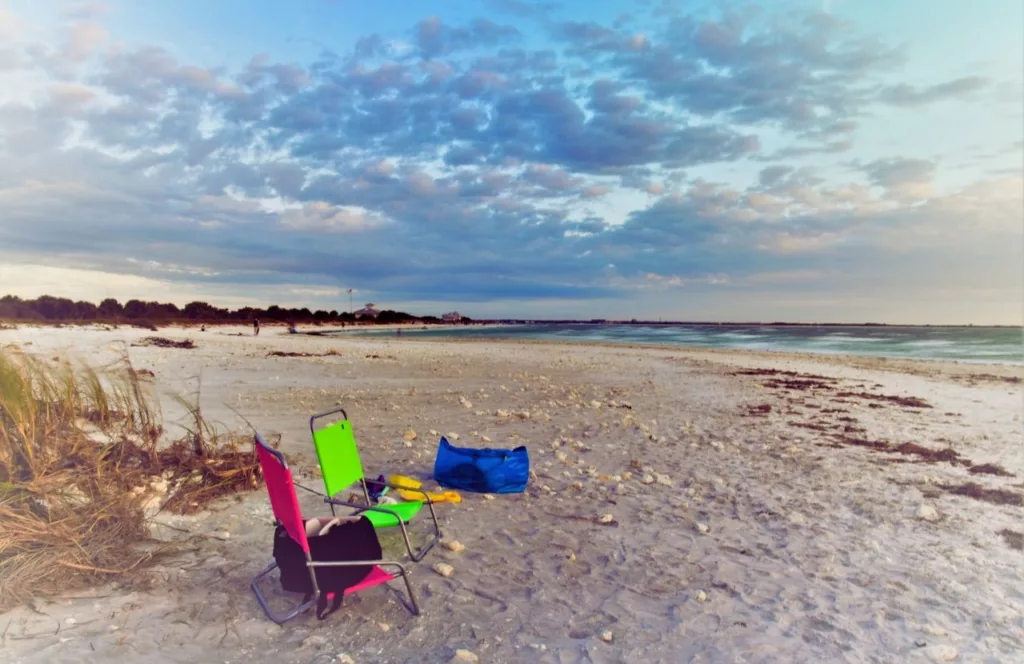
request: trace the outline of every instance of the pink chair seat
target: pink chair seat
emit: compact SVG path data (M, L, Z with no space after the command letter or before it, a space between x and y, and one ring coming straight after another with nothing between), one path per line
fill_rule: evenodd
M375 566L368 576L364 580L357 584L346 589L343 594L348 595L354 593L379 585L387 583L395 579L395 575L387 572L379 566ZM334 593L327 593L327 600L333 600Z

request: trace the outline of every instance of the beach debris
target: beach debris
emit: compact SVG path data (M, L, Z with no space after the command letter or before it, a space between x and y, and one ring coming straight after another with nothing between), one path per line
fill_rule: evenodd
M318 649L326 645L328 640L326 636L313 634L302 641L302 647L316 648Z
M439 575L446 578L450 577L454 572L454 568L452 565L445 563L437 563L432 566L433 571Z
M601 640L606 643L611 643L613 640L613 633L609 630L605 630L600 636Z
M478 656L474 653L466 649L457 649L453 657L450 661L452 662L469 663L476 663L480 661Z
M480 437L481 441L481 442L488 443L492 442L491 438L485 435L484 435Z
M590 403L590 407L594 409L598 409L602 407L602 403L600 401L596 400L592 400Z
M968 472L972 474L985 474L1008 477L1014 477L1016 476L998 464L981 464L968 467Z
M355 660L351 656L346 653L339 653L336 657L336 661L340 664L355 664Z
M1003 539L1006 544L1012 549L1019 551L1024 551L1024 533L1022 533L1008 529L1001 529L998 533Z
M604 525L611 525L616 523L614 516L610 514L601 514L597 519L597 523Z
M568 459L568 455L564 451L558 450L555 454L556 459L561 462L566 462Z
M708 534L710 531L710 527L708 524L701 522L696 522L696 530L702 534Z
M956 648L943 644L926 647L924 653L930 658L935 661L942 662L947 662L956 660L959 654Z
M320 353L301 352L289 351L281 351L275 350L267 352L267 357L317 357L340 356L340 352L332 349L326 352Z
M147 346L165 348L196 349L196 346L191 339L187 339L180 341L176 341L163 337L150 336L142 339L137 343L131 345L136 346Z
M656 483L655 477L651 474L645 474L640 480L642 484L648 485Z
M489 501L493 501L496 497L492 494L483 494L483 499Z
M924 633L932 636L944 636L948 633L945 629L939 626L930 624L925 626L921 629Z
M570 548L566 553L566 557L569 562L573 562L576 560L576 556L574 552Z
M750 406L747 408L747 412L748 416L765 416L769 414L772 409L771 405L767 404L758 404L760 405Z
M970 482L959 485L939 484L939 488L954 495L959 495L994 504L1019 506L1024 507L1024 493L1019 493L1003 489L988 489L976 483Z
M579 481L574 481L570 486L573 490L582 491L584 487L583 483Z
M463 407L467 409L472 409L473 405L470 401L463 396L459 396L459 402Z
M456 540L442 540L442 546L447 549L454 552L460 552L464 550L465 546Z
M496 417L503 418L508 418L510 415L508 411L502 409L498 409L494 413Z
M708 596L705 591L699 589L695 595L696 601L701 602L708 602Z
M452 432L450 432L445 435L445 437L453 441L457 441L459 438L459 434Z
M385 632L389 632L391 628L391 627L388 623L380 622L381 623L377 623L381 631Z
M405 441L411 441L417 439L417 434L414 429L410 429L405 432L403 437Z
M910 408L929 409L934 407L924 400L914 397L895 396L887 395L873 394L865 392L856 392L844 391L835 393L835 397L844 399L853 398L880 403L887 403Z
M657 484L671 487L673 485L671 479L668 475L656 473L654 475Z
M515 416L520 419L526 420L531 418L531 413L528 411L520 411L515 413Z
M927 504L922 504L918 506L914 517L919 520L932 521L936 521L939 519L939 515L935 507Z

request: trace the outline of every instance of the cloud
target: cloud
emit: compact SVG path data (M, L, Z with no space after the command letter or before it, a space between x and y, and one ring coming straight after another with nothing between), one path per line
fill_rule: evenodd
M935 163L929 160L901 158L890 158L873 161L861 166L871 183L886 190L886 195L906 200L927 199L932 193L932 182L936 168Z
M900 65L904 56L897 50L858 36L850 25L821 15L807 15L800 19L758 19L754 13L727 13L720 18L701 18L668 8L662 13L667 19L661 34L641 35L592 23L564 22L558 32L569 44L569 52L614 71L617 79L646 90L648 97L683 107L690 113L710 119L724 117L740 125L768 124L810 137L848 131L851 122L873 100L869 77Z
M386 224L387 220L363 208L351 206L333 206L323 202L310 202L295 210L289 210L281 214L281 223L288 227L299 230L332 232L337 233L356 232L378 227Z
M430 58L447 55L459 50L498 45L513 41L520 36L519 30L511 26L497 24L487 19L477 19L467 26L459 27L445 25L439 17L433 16L419 22L415 28L416 43L423 57Z
M921 87L903 83L884 87L878 94L878 100L895 106L908 107L916 107L949 99L962 99L967 98L989 86L990 82L986 78L977 76L960 78L936 85Z

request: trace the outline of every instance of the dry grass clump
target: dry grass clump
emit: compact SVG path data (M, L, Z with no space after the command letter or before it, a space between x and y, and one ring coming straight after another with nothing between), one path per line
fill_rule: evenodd
M64 362L49 363L10 347L0 348L0 610L33 596L57 593L136 569L154 554L139 547L148 535L143 501L152 500L154 485L161 485L157 495L167 497L161 508L185 513L220 495L257 486L258 465L251 451L241 451L235 440L206 423L196 403L185 402L191 415L186 438L161 445L163 429L156 401L125 355L119 362L101 371Z

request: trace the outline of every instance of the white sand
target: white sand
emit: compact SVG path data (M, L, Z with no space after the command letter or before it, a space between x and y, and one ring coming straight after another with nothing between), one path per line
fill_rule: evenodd
M355 662L444 662L465 648L485 662L805 662L1024 661L1024 552L1012 549L998 531L1024 531L1024 509L950 495L938 485L972 482L1024 493L1021 384L970 375L1021 376L1021 368L773 354L492 342L466 343L294 336L272 327L253 338L248 328L213 328L205 332L168 329L158 335L196 340L198 350L130 348L136 366L153 370L160 391L188 392L201 369L203 410L232 427L241 426L229 403L267 434L282 434L282 449L296 467L313 468L307 416L339 403L348 409L369 471L430 475L438 437L428 431L459 433L458 445L529 446L536 477L525 495L486 497L466 493L462 504L437 506L445 534L467 546L460 554L438 548L412 572L424 615L414 619L380 588L363 592L322 623L308 615L277 628L264 617L248 589L249 579L270 559L271 513L263 490L173 523L202 537L180 554L130 582L0 615L0 660L15 662L330 662L347 653ZM0 332L0 344L17 343L46 357L65 350L92 362L111 356L110 344L153 334L143 330L23 328ZM951 464L885 463L903 456L850 447L826 447L842 416L865 430L858 438L954 449L975 463L999 463L1016 477L978 476ZM769 377L732 375L738 368L781 368L842 378L842 389L922 398L935 407L924 410L891 405L872 408L862 399L836 404L833 390L817 393L760 388ZM340 357L266 358L274 349L313 352L339 349ZM439 561L453 565L454 575L443 579L429 568ZM324 513L314 496L302 496L309 516ZM633 459L645 468L630 479L605 479L628 472ZM767 417L748 417L748 406L772 405ZM385 551L400 556L400 542L386 534ZM410 427L420 435L408 448L401 438ZM530 413L529 418L495 416L497 410ZM599 525L590 519L611 513L615 525ZM794 426L817 421L827 432ZM165 402L167 420L181 413Z

